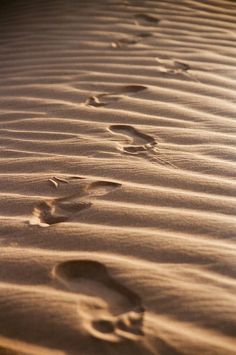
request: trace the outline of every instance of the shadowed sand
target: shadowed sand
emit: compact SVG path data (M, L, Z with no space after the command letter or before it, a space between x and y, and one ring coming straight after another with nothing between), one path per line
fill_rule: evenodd
M236 2L226 0L141 1L135 0L63 1L59 0L7 1L0 2L0 29L0 250L0 355L48 355L194 355L199 354L234 355L236 347L236 249L235 242L236 218L235 149L236 29Z

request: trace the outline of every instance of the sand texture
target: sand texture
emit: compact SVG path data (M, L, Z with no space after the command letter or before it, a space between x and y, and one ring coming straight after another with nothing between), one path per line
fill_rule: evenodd
M236 133L236 2L228 0L36 0L2 0L0 6L0 309L0 355L7 355L220 355L236 355L236 217Z

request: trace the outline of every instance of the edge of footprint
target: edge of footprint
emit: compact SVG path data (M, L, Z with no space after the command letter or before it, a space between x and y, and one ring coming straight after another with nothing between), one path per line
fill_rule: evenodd
M94 181L89 183L80 190L79 192L65 196L52 199L52 198L40 201L34 208L30 219L29 220L29 225L38 225L42 227L47 227L51 225L67 221L71 217L75 214L83 210L92 206L92 203L87 199L105 195L109 193L113 190L117 188L122 186L123 184L109 181L102 180L100 181Z
M76 259L72 260L69 260L59 263L53 267L53 276L60 280L64 277L67 278L89 278L87 279L98 281L107 286L112 288L116 291L122 294L128 298L131 302L135 304L135 310L137 306L141 308L140 303L141 305L141 300L140 296L135 293L125 286L121 284L113 278L109 272L106 266L102 263L94 260L84 259ZM96 275L93 274L96 269Z
M61 262L55 265L52 270L53 277L64 284L70 292L74 292L69 285L70 282L82 278L97 282L124 296L130 302L130 310L122 312L116 316L111 314L97 318L93 315L89 322L86 322L86 327L88 332L95 337L102 340L107 340L111 342L118 342L126 340L137 340L140 336L144 336L144 332L143 327L145 308L143 307L141 297L136 293L120 283L113 278L106 266L102 263L94 260L84 259L75 259Z

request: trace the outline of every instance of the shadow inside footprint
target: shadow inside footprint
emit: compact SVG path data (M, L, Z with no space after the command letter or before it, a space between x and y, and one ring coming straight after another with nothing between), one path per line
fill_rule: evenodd
M77 193L67 196L54 199L50 199L40 202L34 209L31 217L28 224L34 225L38 225L42 227L47 227L50 225L66 221L70 219L73 215L77 214L83 210L88 208L92 206L92 203L87 199L101 196L107 194L116 188L120 187L122 185L114 182L104 181L95 181L84 186Z
M87 329L93 336L104 339L104 334L109 334L107 340L114 341L119 341L123 339L135 339L140 336L144 335L143 328L144 309L141 302L141 298L134 292L124 286L111 277L105 265L97 261L85 260L71 260L56 265L53 271L54 277L61 282L72 292L85 295L96 299L100 299L104 302L101 308L92 307L87 312L93 313L88 316L90 320Z
M130 95L144 90L148 87L140 85L126 85L128 86L123 86L119 88L117 88L114 92L108 93L104 93L89 97L86 102L85 104L88 106L99 107L103 107L109 104L110 103L117 101L123 97L120 95Z
M86 194L90 197L96 197L108 194L110 192L113 190L122 186L120 183L111 182L107 181L95 181L89 184L88 184L84 190Z
M154 37L154 34L150 32L141 32L136 35L141 38L145 38Z
M160 20L156 16L145 14L139 13L141 14L137 14L136 13L135 18L138 24L143 25L155 25L159 24Z

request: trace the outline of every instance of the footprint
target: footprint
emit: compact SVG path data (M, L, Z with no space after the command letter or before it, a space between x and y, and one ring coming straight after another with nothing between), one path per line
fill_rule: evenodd
M156 140L152 137L139 131L133 127L128 125L110 125L109 130L113 133L123 135L128 137L132 139L132 144L130 145L124 146L120 149L127 153L132 154L137 154L140 152L145 152L145 151L153 149L157 144Z
M140 32L142 33L138 33L137 36L141 38L155 37L154 36L154 34L150 32Z
M107 194L112 191L112 190L121 186L121 184L112 182L104 181L96 181L83 186L80 191L74 194L67 196L54 199L50 199L40 202L34 209L31 217L29 221L29 225L38 225L42 227L47 227L53 224L64 222L70 219L73 215L77 214L83 210L91 207L92 203L88 201L88 198L98 197Z
M191 69L191 67L187 64L182 62L176 61L174 61L174 62L176 69L176 70L187 71Z
M34 208L32 215L29 221L29 225L38 225L42 227L47 227L51 225L67 221L73 214L81 212L84 209L91 207L92 203L80 202L72 202L69 196L68 198L59 199L54 199L40 202L37 207Z
M111 46L114 48L123 48L128 46L137 44L139 41L137 39L133 38L122 38L120 39L115 41L111 43Z
M53 275L57 280L65 285L71 291L86 296L87 304L80 301L79 313L84 319L84 328L93 336L100 339L115 342L119 342L125 339L134 340L138 339L144 335L143 327L144 315L144 309L140 297L134 292L124 286L111 277L105 265L97 261L85 260L71 260L56 265L53 271Z
M182 74L198 82L200 82L189 72L191 69L191 67L186 63L169 59L165 60L161 60L158 58L156 58L157 61L159 65L158 64L158 69L160 72L172 74Z
M136 23L136 24L143 25L158 25L160 22L160 18L159 20L156 16L145 14L137 14L135 15Z
M157 61L159 65L159 70L164 72L173 73L179 73L189 71L191 68L188 64L181 62L169 59L163 60L156 58Z
M167 164L175 168L177 167L170 162L166 160L159 156L157 148L158 143L157 143L156 139L149 135L142 133L132 126L126 125L122 125L116 124L118 125L112 125L109 127L109 131L114 134L117 134L128 137L129 141L131 138L131 144L127 145L118 145L118 149L127 154L139 156L147 159L152 162L158 162L163 164Z
M104 94L99 94L96 96L89 97L86 101L85 105L86 104L88 106L99 107L103 107L107 105L111 102L114 102L119 100L121 98L113 94L109 94L103 93Z
M146 86L138 85L128 85L117 89L116 91L109 93L104 93L88 98L85 104L89 106L98 107L106 106L107 105L112 102L116 101L120 99L122 94L126 95L130 95L144 90L148 88Z

